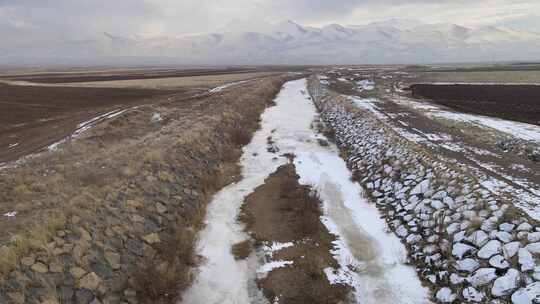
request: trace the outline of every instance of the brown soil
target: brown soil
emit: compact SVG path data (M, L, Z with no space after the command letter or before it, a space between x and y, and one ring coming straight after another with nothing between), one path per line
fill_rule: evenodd
M525 84L529 83L540 83L540 70L529 70L525 69L517 70L509 70L503 71L499 70L483 71L453 71L441 72L440 70L436 72L429 72L413 71L419 78L418 80L424 83L436 82L469 83L498 83L502 84L507 83L521 83Z
M233 245L231 249L231 251L236 260L241 260L245 259L250 256L251 250L251 245L250 241L247 240Z
M267 298L272 302L279 298L279 303L341 303L347 296L349 288L344 285L331 285L323 271L327 267L338 268L337 263L329 252L333 247L332 243L335 239L320 221L321 212L319 199L312 192L310 188L299 184L294 165L290 164L281 167L274 173L268 177L264 184L256 189L254 193L248 196L242 208L241 220L246 223L247 230L258 244L269 242L292 242L296 245L275 252L272 258L276 260L293 261L292 265L275 269L269 272L266 277L260 279L258 283Z
M413 97L422 97L431 99L433 102L444 105L462 112L467 112L471 113L496 117L540 125L540 86L531 85L445 85L415 84L411 86Z
M182 98L193 94L186 90L168 91L164 90L122 89L96 88L59 87L29 86L21 86L0 84L0 163L14 160L28 154L33 153L72 134L76 129L78 124L113 110L129 108L139 105L158 103L167 101L167 97L174 98Z
M217 75L221 75L237 73L244 73L253 72L255 69L235 68L227 68L223 69L195 69L173 70L165 70L143 71L130 72L98 73L72 73L68 74L50 73L44 73L31 75L13 76L2 76L1 78L13 80L19 80L40 83L64 83L87 82L104 81L123 80L146 79L154 79L174 77L187 77L194 76Z

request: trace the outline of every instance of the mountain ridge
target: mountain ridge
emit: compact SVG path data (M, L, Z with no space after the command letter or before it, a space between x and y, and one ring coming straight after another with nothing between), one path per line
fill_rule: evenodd
M304 26L289 20L273 24L232 22L226 27L213 33L187 35L176 37L163 36L149 37L139 35L121 36L108 33L89 39L82 39L74 43L70 41L60 41L49 44L45 54L54 57L76 57L80 54L98 57L151 57L176 58L179 63L208 64L319 64L372 63L377 64L398 63L463 62L494 61L540 60L540 33L491 26L477 27L467 27L451 23L427 24L415 20L399 19L392 19L363 25L349 25L331 24L319 27ZM15 55L32 56L32 51L18 51ZM0 48L0 53L9 55L10 50Z

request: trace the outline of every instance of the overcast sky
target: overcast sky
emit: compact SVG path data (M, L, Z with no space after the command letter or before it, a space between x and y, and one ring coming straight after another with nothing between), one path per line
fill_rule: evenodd
M18 33L35 33L40 35L33 36L29 35L27 39L49 39L50 37L79 38L104 32L120 35L142 34L147 35L179 35L214 31L224 27L232 20L241 19L249 19L272 22L290 19L302 24L317 26L332 23L349 24L365 24L370 22L393 18L402 18L415 19L428 22L451 22L467 26L490 25L498 25L540 32L540 1L536 0L359 0L0 0L0 33L4 43L25 37L16 37Z

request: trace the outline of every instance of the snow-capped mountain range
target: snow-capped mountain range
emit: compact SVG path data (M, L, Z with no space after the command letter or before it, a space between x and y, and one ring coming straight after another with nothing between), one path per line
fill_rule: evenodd
M428 24L412 20L393 19L386 21L373 23L366 25L356 25L345 26L334 24L321 27L308 27L289 21L272 24L254 24L238 21L232 22L226 27L214 33L188 35L177 37L146 37L134 35L130 37L119 36L107 33L89 39L54 42L39 50L40 57L69 57L94 58L105 57L168 58L176 63L193 64L311 64L414 63L483 61L540 60L540 33L530 32L489 26L472 28L448 23ZM27 48L27 52L22 52L26 56L32 56L32 48ZM3 49L0 45L0 53L9 54L9 50ZM21 49L17 53L21 56Z

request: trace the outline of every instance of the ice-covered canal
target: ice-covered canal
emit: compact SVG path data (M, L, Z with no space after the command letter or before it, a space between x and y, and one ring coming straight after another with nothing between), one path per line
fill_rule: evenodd
M205 258L193 285L184 296L184 303L232 303L237 304L265 302L254 281L259 265L256 256L237 262L230 252L230 247L248 237L235 219L245 197L249 194L280 166L286 164L288 160L277 155L289 153L296 154L295 163L301 183L310 185L318 191L324 206L323 222L331 232L338 236L334 253L342 268L337 274L327 271L330 282L345 282L354 288L354 298L359 303L427 303L429 298L428 290L422 287L413 267L405 265L406 250L397 237L386 232L384 220L380 219L377 209L362 198L362 188L350 180L350 174L335 146L325 147L318 144L317 139L323 137L310 127L316 116L316 110L307 93L306 79L286 83L276 99L276 106L267 109L262 116L261 129L256 132L251 142L244 149L241 161L243 177L241 181L226 187L216 194L209 206L206 221L207 226L199 235L198 253ZM280 150L279 154L267 152L267 139L270 135Z

